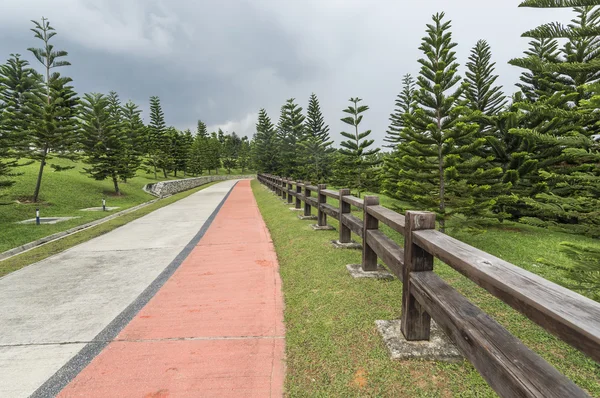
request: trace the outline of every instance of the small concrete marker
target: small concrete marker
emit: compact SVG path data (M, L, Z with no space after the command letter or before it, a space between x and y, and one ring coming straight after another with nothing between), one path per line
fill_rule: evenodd
M40 225L40 213L39 209L40 208L36 209L36 225Z
M289 208L290 211L299 212L303 211L303 209L298 209L300 208L291 207L293 208Z
M332 240L331 242L333 247L335 248L342 249L349 249L362 250L362 244L352 241L348 243L343 243L338 240Z
M334 227L329 225L322 226L316 225L318 224L315 224L311 225L311 228L316 231L328 231L335 230L335 228Z
M379 320L375 321L378 330L381 335L390 354L392 360L408 360L415 359L455 363L463 361L464 358L458 349L433 320L431 324L431 336L429 341L407 341L404 336L401 330L401 319L395 320Z
M80 218L78 217L40 217L38 212L36 212L36 218L17 222L17 224L34 224L38 225L43 224L55 224L73 219Z
M317 216L313 216L313 215L310 216L298 215L298 218L301 220L317 220Z
M378 264L378 268L376 271L366 272L362 270L362 266L359 264L350 264L346 266L350 274L353 278L370 278L386 280L393 280L394 276L382 266Z
M104 197L102 200L102 211L106 211L106 201Z

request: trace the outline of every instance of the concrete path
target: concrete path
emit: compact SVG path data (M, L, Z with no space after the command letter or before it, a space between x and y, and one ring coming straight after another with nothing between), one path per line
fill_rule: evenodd
M0 397L53 396L62 391L62 396L180 396L241 395L255 391L261 396L269 389L273 396L280 395L283 378L282 360L283 348L282 306L276 260L270 240L247 181L240 182L227 199L206 235L202 238L217 209L235 182L227 181L211 187L95 239L0 279Z

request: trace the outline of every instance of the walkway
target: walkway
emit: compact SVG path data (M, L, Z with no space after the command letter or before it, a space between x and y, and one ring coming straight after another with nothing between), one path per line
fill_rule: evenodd
M220 183L80 246L0 279L0 396L52 396L58 393L65 397L168 397L216 396L265 397L282 395L284 338L280 281L273 247L251 191L249 181L241 181L232 189L213 222L210 216L230 191L233 182Z

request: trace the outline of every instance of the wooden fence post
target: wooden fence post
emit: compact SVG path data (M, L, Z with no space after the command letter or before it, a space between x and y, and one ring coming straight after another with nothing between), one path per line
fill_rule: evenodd
M305 199L311 197L311 191L307 188L310 184L310 182L305 180L304 185L304 193L305 197L304 212L304 217L310 217L311 215L311 208L310 204Z
M293 187L292 182L294 181L290 179L288 179L287 192L288 205L293 203L293 198L291 194Z
M434 258L430 253L413 243L412 231L431 229L435 229L435 213L425 212L407 211L405 218L405 226L404 251L405 255L403 273L403 291L402 310L401 329L404 336L408 341L424 340L429 340L430 336L430 331L431 317L421 306L414 296L410 294L411 286L411 273L415 272L432 271Z
M302 187L300 186L301 182L301 180L300 180L296 182L296 191L297 195L295 203L295 208L297 209L301 209L301 201L300 196L302 193Z
M339 189L339 207L340 211L339 226L339 243L351 243L351 230L343 222L343 214L351 214L351 205L343 201L343 197L351 194L351 189Z
M326 204L327 202L327 196L320 191L327 189L327 185L323 184L319 184L318 187L318 220L317 225L320 227L327 227L327 214L322 210L321 205L322 204Z
M282 178L281 182L282 190L281 189L282 194L281 196L284 201L287 200L287 178Z
M378 267L377 260L377 254L367 243L367 230L378 230L379 222L376 218L369 214L367 210L369 206L379 205L379 197L375 196L364 196L363 219L363 241L362 264L362 270L366 272L373 271L377 271Z

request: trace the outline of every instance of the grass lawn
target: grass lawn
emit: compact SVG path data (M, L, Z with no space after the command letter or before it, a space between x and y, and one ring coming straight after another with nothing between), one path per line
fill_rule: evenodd
M0 262L0 277L34 263L61 252L69 248L104 234L158 209L173 203L217 183L213 182L194 189L179 193L122 216L58 240L28 251Z
M400 317L402 288L401 281L355 280L349 276L344 265L361 261L361 251L333 249L329 242L339 237L337 231L313 231L309 225L315 221L299 221L296 213L254 180L252 185L260 210L271 233L280 263L285 303L287 372L286 391L289 397L490 397L497 396L469 363L451 364L421 361L391 361L374 324L375 320L396 319ZM600 365L551 335L449 267L437 261L436 272L564 374L595 397L600 397ZM452 234L457 238L558 283L563 282L560 273L538 261L541 256L547 260L564 263L570 261L559 252L559 243L565 241L600 246L598 242L591 239L515 224L506 224L491 228L483 234L473 235L459 232ZM400 237L383 226L387 235L399 241ZM391 205L391 199L382 198L382 204ZM330 218L328 223L337 228L338 222Z
M51 162L66 166L75 166L74 169L55 173L50 167L46 167L43 177L40 196L40 203L36 204L26 202L33 196L39 163L17 168L15 171L23 174L15 178L16 182L10 189L0 190L0 237L0 252L5 251L40 238L107 216L106 212L84 212L79 210L86 208L102 206L102 198L106 198L107 207L119 207L118 211L152 200L153 196L144 192L141 188L147 184L156 182L154 175L139 171L136 177L119 185L123 196L114 196L114 189L111 180L97 181L83 173L84 164L68 161L54 160ZM57 216L78 218L52 225L15 224L19 221L35 218L35 211L39 206L42 217ZM226 174L226 170L221 170L218 174ZM234 169L231 174L241 172ZM159 173L159 181L163 179ZM167 179L176 179L171 176ZM184 178L180 175L176 178Z

